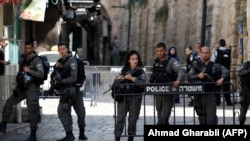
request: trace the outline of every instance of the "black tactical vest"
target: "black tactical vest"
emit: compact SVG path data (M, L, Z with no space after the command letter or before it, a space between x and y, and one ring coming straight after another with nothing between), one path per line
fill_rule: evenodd
M174 74L169 74L166 72L166 68L169 60L171 59L169 57L168 59L163 61L157 60L155 60L155 62L153 66L153 72L150 79L150 83L168 83L172 81L175 81L176 80L176 76L178 75Z
M220 71L215 67L215 63L214 62L210 62L206 65L200 61L198 64L198 66L200 69L202 71L206 73L211 77L214 82L218 80L219 78L220 80L221 74L221 69ZM219 87L214 83L207 77L204 79L198 79L203 82L209 82L211 83L207 83L205 86L205 91L214 91L218 90ZM200 73L199 71L198 73Z
M61 75L62 79L64 79L70 77L70 72L71 68L69 66L68 69L65 65L68 60L70 57L69 56L64 59L61 58L57 61L63 65L63 67L59 68L55 68L59 73Z
M144 89L136 85L120 85L120 86L124 87L119 90L123 93L141 93L145 90ZM121 72L121 75L125 75L129 73L134 77L137 77L141 75L143 70L141 68L137 67L136 69L132 70L130 68L126 67L124 67ZM121 84L130 84L134 83L130 80L124 79L124 80L119 83Z

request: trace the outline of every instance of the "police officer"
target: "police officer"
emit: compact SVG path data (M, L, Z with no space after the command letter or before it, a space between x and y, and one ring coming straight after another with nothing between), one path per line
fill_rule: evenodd
M229 75L229 70L227 69L223 66L221 64L210 61L211 52L209 47L206 46L201 48L201 54L200 52L201 60L202 61L194 62L193 61L192 67L189 73L189 80L193 82L201 83L205 82L204 86L205 94L198 94L194 95L194 107L198 116L199 116L199 121L201 125L216 125L218 121L216 113L216 99L214 95L215 94L220 90L220 86L223 84L223 80L227 78Z
M224 39L220 39L219 42L219 49L215 50L211 57L211 61L216 62L214 63L219 63L223 65L225 67L230 71L231 61L231 50L226 48L226 41ZM228 106L232 106L233 104L231 100L230 87L230 75L228 76L226 80L223 81L227 83L223 83L222 92L224 93L223 96L224 97L226 102ZM218 95L215 95L217 100L217 105L219 106L221 103L221 98L220 94L216 94ZM227 54L224 54L225 53Z
M186 69L185 73L188 74L191 68L191 64L195 61L200 61L200 57L197 53L193 52L193 50L191 46L187 47L185 50L185 54L187 55L186 60ZM188 106L193 106L193 99L191 94L187 95L189 96L191 100L188 104Z
M18 104L21 101L25 99L27 100L28 113L31 132L30 136L29 137L26 141L36 141L36 133L38 121L38 116L40 111L39 108L39 97L40 89L39 84L36 83L36 78L43 78L44 74L44 69L42 63L42 62L33 51L33 46L31 41L27 41L26 43L25 41L25 50L24 55L21 55L21 57L19 61L19 71L17 79L17 86L14 91L16 92L8 98L4 106L3 111L2 118L3 120L1 124L0 131L4 133L6 132L6 127L14 105ZM24 76L19 76L22 75Z
M120 88L120 91L124 91L121 93L126 94L128 94L124 96L125 98L117 103L117 117L114 134L115 134L115 141L120 141L120 137L123 132L124 125L126 125L125 122L127 113L129 113L128 122L128 129L127 127L129 138L128 136L128 141L133 141L136 134L136 127L137 121L139 117L141 106L142 97L141 93L143 92L143 87L138 85L139 84L144 84L146 81L146 74L144 70L143 69L143 65L141 59L141 58L138 52L134 50L132 50L127 53L125 63L122 69L120 74L117 78L117 80L122 80L125 82L122 84L138 84L136 85L127 85L123 88Z
M184 72L179 62L175 59L171 57L167 58L166 53L166 47L165 43L158 43L156 47L156 51L157 57L155 60L153 67L153 71L150 80L151 83L173 83L173 87L176 88L178 87L180 83L184 76ZM171 110L173 106L174 102L174 98L172 94L167 94L165 95L157 95L155 96L156 100L156 107L158 119L158 125L169 125L169 118L171 114Z
M66 136L58 141L73 141L75 138L72 131L73 126L72 128L73 123L71 113L71 108L73 100L77 90L75 86L75 85L77 78L77 63L76 59L68 55L68 48L66 47L66 43L59 43L58 46L58 51L61 56L60 61L57 61L57 62L54 67L59 73L52 78L52 80L56 86L59 90L60 98L58 108L57 110L59 119L61 122L63 126L66 133Z
M248 52L248 58L246 62L244 62L242 66L238 72L238 76L240 76L241 84L241 88L243 97L241 102L240 113L239 119L240 125L244 125L246 118L247 111L250 103L250 82L249 84L250 78L250 52Z
M86 116L85 108L83 100L83 93L80 92L80 87L84 84L77 84L75 85L76 89L76 93L72 101L72 105L77 115L78 120L76 121L78 121L78 125L80 130L79 133L80 133L79 135L79 139L83 140L87 140L88 139L85 134L85 114ZM68 55L71 56L73 56L71 51L68 51Z

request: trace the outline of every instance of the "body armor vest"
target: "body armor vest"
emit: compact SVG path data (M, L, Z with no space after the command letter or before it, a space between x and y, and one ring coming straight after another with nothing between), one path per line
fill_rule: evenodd
M57 61L63 65L63 67L58 69L59 74L61 75L62 79L68 78L70 75L70 68L66 68L65 63L66 65L66 63L70 57L65 58L64 60L62 59L60 59Z
M221 75L221 71L216 70L216 68L214 64L216 63L212 62L209 62L206 66L204 63L200 62L199 61L198 66L200 69L202 71L206 73L215 81L218 81L216 80L220 79ZM202 82L211 82L211 83L206 84L205 87L205 91L217 90L219 88L216 84L212 83L211 80L210 81L207 77L204 79L198 79ZM200 73L199 71L198 73Z
M177 74L175 73L173 74L167 73L166 69L168 62L171 59L169 58L166 60L162 61L156 60L153 67L153 72L151 76L150 81L152 83L168 83L176 80L177 76Z

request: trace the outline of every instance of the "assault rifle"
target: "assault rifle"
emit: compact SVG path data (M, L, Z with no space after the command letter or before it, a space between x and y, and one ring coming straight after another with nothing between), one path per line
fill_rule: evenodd
M45 99L46 98L50 95L54 95L55 94L54 87L52 84L52 82L49 83L51 84L49 90L44 94L43 99L44 101Z
M194 63L198 61L193 61L191 64L192 66L200 72L205 72L205 71L200 69L200 68ZM210 79L208 80L210 81L217 85L217 84L208 73L206 76L206 78Z
M108 90L107 90L102 94L105 94L111 90L115 89L117 86L121 84L125 81L127 80L121 79L116 79L113 83ZM139 72L140 74L142 70L138 68L136 69L132 70L134 71L128 72L125 74L122 75L125 76L127 74L132 74L130 75L135 76L139 74Z
M57 80L56 77L57 76L61 77L58 75L60 75L58 71L56 70L55 69L51 75L50 87L48 91L44 97L44 99L50 95L54 95L55 93L55 89L59 89L61 83L60 80Z

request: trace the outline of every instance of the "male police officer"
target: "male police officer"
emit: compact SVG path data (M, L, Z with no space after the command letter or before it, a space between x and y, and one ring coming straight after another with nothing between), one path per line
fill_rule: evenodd
M249 84L250 78L250 52L248 52L248 58L246 62L244 62L242 66L238 72L238 76L240 76L241 83L241 87L243 98L241 103L239 104L241 104L240 113L239 119L240 125L244 125L246 118L246 116L250 102L250 82Z
M195 61L200 61L200 55L199 57L200 52L199 53L199 55L197 52L193 52L193 50L191 46L187 47L185 50L185 54L187 55L186 60L186 72L184 73L188 74L191 68L192 63ZM188 106L193 106L193 99L191 94L187 95L189 96L191 100L188 104ZM198 46L200 46L200 44L195 45ZM199 51L200 51L200 48L198 47L196 48L199 48Z
M1 124L0 131L4 133L6 132L6 126L10 116L13 106L17 104L24 99L27 99L27 103L29 120L30 125L31 133L29 137L26 141L36 141L36 133L38 121L38 116L40 111L39 108L39 95L40 89L39 84L36 83L36 79L41 78L43 78L44 74L44 69L41 61L33 51L33 45L31 41L27 41L25 44L25 52L22 56L19 62L19 71L17 79L17 86L14 91L18 91L18 93L16 92L8 98L3 109L3 113L2 118L3 120Z
M79 139L83 140L87 140L88 139L85 134L85 114L86 116L85 108L83 100L83 93L80 92L80 87L84 84L77 84L75 85L76 89L76 93L72 101L72 105L77 115L78 119L78 125L80 130ZM68 51L68 55L73 57L73 55L71 51Z
M225 67L218 63L215 63L211 61L210 60L211 53L210 48L205 46L201 48L201 54L200 52L201 57L201 61L195 62L193 62L192 67L189 73L189 80L193 82L201 82L201 83L205 82L204 86L205 94L198 94L194 95L194 107L198 116L199 116L199 121L201 125L216 125L218 121L216 113L216 99L214 95L214 94L220 90L220 86L223 84L223 80L227 78L229 75L229 70L225 68Z
M219 42L220 47L212 54L211 61L216 62L214 63L219 63L225 67L230 71L231 61L231 50L226 48L226 41L224 39L220 39ZM223 81L227 83L223 83L222 92L224 93L223 95L228 106L232 106L234 104L231 102L230 85L230 75ZM216 94L217 105L219 106L221 102L220 98L221 100L220 94Z
M72 101L75 95L76 91L75 85L77 78L77 63L76 59L68 55L68 48L66 47L66 43L59 43L58 46L58 51L61 56L60 61L57 61L57 62L54 67L59 73L55 75L52 79L52 80L58 89L59 88L60 99L57 111L58 111L58 116L60 120L63 125L66 135L63 139L57 140L60 141L73 141L75 138L72 131L72 126L73 122L72 120L71 111Z
M184 72L181 66L177 60L173 58L169 57L167 59L166 54L166 47L165 43L158 43L156 47L156 51L157 57L155 60L153 67L153 71L150 80L151 83L173 83L173 87L176 88L179 86L180 82L183 78L184 76ZM156 107L158 119L158 125L169 125L169 118L171 114L171 110L173 106L174 102L174 98L172 94L167 94L165 95L156 95Z

